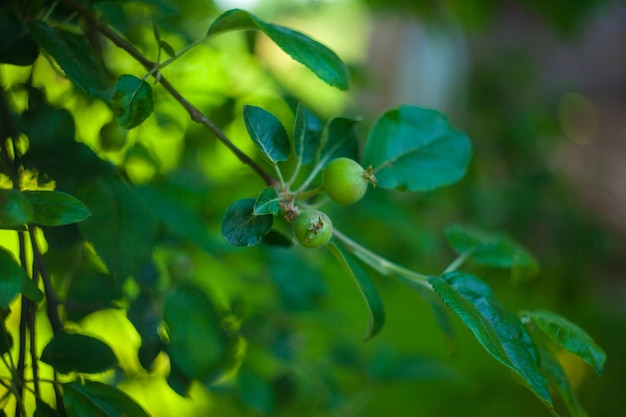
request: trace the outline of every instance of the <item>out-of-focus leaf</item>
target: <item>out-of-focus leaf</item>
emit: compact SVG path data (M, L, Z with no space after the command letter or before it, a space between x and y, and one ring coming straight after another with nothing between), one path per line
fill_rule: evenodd
M21 19L11 10L4 9L0 14L0 63L3 63L22 66L28 66L32 64L39 55L39 50L37 45L29 33L27 27Z
M540 369L542 373L547 379L550 385L559 395L563 400L568 410L573 417L587 417L588 415L582 407L574 390L564 370L556 357L546 348L538 344L538 350L540 357L540 361L541 365Z
M155 302L143 291L131 304L128 313L128 318L135 327L141 338L142 342L138 354L139 361L144 369L149 370L151 365L164 346L159 333L159 328L161 320L156 310Z
M451 184L459 180L465 175L471 156L471 143L464 133L452 129L444 115L434 110L411 106L401 106L390 110L377 119L366 143L364 153L364 164L373 166L378 186L385 188L412 191L424 191L434 189Z
M0 189L0 229L14 229L32 222L33 218L33 208L27 197L21 191L14 189Z
M273 224L274 215L253 215L254 206L256 200L251 198L239 200L231 204L227 210L221 225L222 234L227 242L234 246L254 246L261 242L262 238L270 231Z
M0 315L0 318L2 318L2 322L0 325L0 355L9 352L13 344L13 340L11 335L7 330L5 322L5 318Z
M532 274L537 272L539 268L538 263L532 254L531 254L523 247L512 239L501 234L486 232L470 226L459 224L454 224L446 229L445 234L446 238L452 247L460 254L464 254L469 253L472 259L477 262L489 266L503 268L510 268L516 271L521 271L527 274Z
M36 42L54 58L69 79L76 85L89 95L105 98L107 86L105 80L102 70L93 58L92 54L84 38L86 37L49 27L45 22L33 20L29 22L29 30Z
M354 128L358 120L337 117L330 121L327 128L326 139L322 151L322 156L327 162L340 157L346 157L351 159L358 160L358 139L356 134Z
M298 103L294 126L294 150L296 157L301 159L302 163L306 164L312 161L317 154L320 144L323 131L323 125L320 120L303 105Z
M458 379L459 375L450 368L431 357L415 355L405 355L395 352L391 349L380 349L369 362L368 371L368 375L380 383L400 381L439 381L443 380L448 381Z
M0 247L0 310L7 310L10 304L20 292L33 301L38 302L43 299L43 294L32 281L27 276L24 270L16 261L13 255L4 248Z
M545 377L539 371L539 358L532 340L519 319L496 299L490 287L477 277L466 273L454 272L438 277L430 277L429 281L437 293L444 301L459 317L489 354L516 373L526 382L529 388L548 408L552 412L554 411L550 394Z
M114 300L121 298L122 294L118 284L112 276L87 267L82 267L77 272L70 282L67 289L65 304L67 319L74 321L78 321L95 311L112 307Z
M288 247L293 246L293 241L289 237L278 231L271 229L267 234L262 237L262 243L272 246L283 247Z
M62 192L45 190L47 191L24 191L24 194L32 206L34 211L32 223L44 226L58 226L81 222L92 214L89 209L79 200L71 195Z
M253 215L264 215L268 214L277 215L280 210L280 199L279 199L275 189L272 187L267 187L262 190L260 195L256 199L253 211Z
M37 407L33 415L33 417L61 417L61 414L60 414L49 405L41 400L37 400Z
M583 329L561 316L552 312L541 310L535 311L524 311L521 315L523 320L529 320L555 343L580 358L592 367L599 377L602 373L602 369L607 356L605 353Z
M251 138L261 153L270 161L275 164L280 161L284 161L288 159L290 150L289 139L286 130L277 117L271 113L259 107L248 105L244 106L243 116L247 130Z
M359 263L348 254L333 243L328 244L330 250L348 273L354 280L365 301L368 311L368 325L365 338L365 341L370 340L381 331L385 321L385 314L382 302L375 287Z
M172 363L170 367L170 372L166 380L169 387L180 396L186 396L195 378L188 376L185 372L180 369L176 363Z
M268 23L245 11L237 9L233 9L225 12L216 19L208 30L207 37L232 30L259 30L263 32L277 45L295 60L304 65L312 71L321 79L330 85L342 90L347 90L349 86L349 79L347 67L335 53L323 45L301 33L291 29Z
M64 373L74 372L87 373L99 373L107 370L115 366L118 362L116 357L109 345L100 340L84 335L61 332L55 335L51 341L47 344L42 353L41 358L42 361L51 365L57 372Z
M202 289L189 285L177 288L168 296L163 309L163 318L167 326L169 338L167 350L171 360L186 375L195 379L202 380L220 370L225 361L229 360L231 341L221 325L221 320L214 308L211 301Z
M126 394L113 386L99 382L91 381L83 381L76 380L69 383L63 384L63 401L68 416L112 417L149 417L145 410Z
M88 241L92 242L98 254L102 259L112 275L117 279L123 280L132 274L150 258L156 237L157 227L157 221L150 207L124 183L116 177L109 176L98 178L77 190L77 195L91 210L92 216L78 225L81 233Z
M110 105L120 126L126 129L131 129L142 123L152 114L154 107L154 102L152 89L148 83L132 75L125 74L119 77L115 85L113 95L110 101Z
M249 368L244 366L238 370L237 379L237 385L240 398L243 403L246 407L254 410L264 415L268 415L272 411L274 401L272 388L266 380Z

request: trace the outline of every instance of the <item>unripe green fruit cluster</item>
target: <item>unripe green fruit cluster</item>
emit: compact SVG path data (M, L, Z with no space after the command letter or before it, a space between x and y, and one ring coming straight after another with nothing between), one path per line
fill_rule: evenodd
M295 222L294 227L295 235L299 243L303 246L309 248L318 248L326 245L332 236L332 223L329 217L324 213L318 210L312 209L304 209L298 216Z
M373 175L362 168L359 163L351 159L342 157L332 160L324 169L322 175L322 183L324 188L330 199L341 205L349 205L355 203L361 199L367 191L368 183L373 182Z

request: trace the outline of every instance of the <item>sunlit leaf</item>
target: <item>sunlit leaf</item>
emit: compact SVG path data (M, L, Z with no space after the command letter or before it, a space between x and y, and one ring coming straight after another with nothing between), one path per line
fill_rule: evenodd
M39 55L39 50L37 45L29 33L27 28L23 21L12 11L5 8L0 15L0 63L3 63L22 66L27 66L32 64Z
M272 187L265 187L262 191L256 200L253 211L253 215L264 215L268 214L277 215L280 210L280 200L277 194L275 189Z
M44 226L60 226L80 222L91 215L90 210L79 200L71 195L62 192L54 191L24 191L24 194L32 206L34 211L32 223Z
M43 293L37 287L32 280L28 278L23 268L17 262L12 254L0 246L0 310L5 310L9 308L9 304L13 301L18 294L22 293L30 299L37 302L43 300Z
M547 379L551 387L559 394L566 406L570 414L574 417L587 417L588 415L585 411L580 403L576 394L563 368L556 357L547 349L539 344L537 347L540 357L540 368L541 372Z
M119 279L124 279L138 269L150 258L156 237L157 227L156 218L148 205L136 194L132 192L127 185L117 178L111 176L99 178L86 184L77 191L77 195L91 210L92 216L79 224L79 230L86 239L91 242L113 276Z
M541 310L535 311L525 311L520 315L524 319L529 320L559 346L580 358L591 366L600 377L603 367L606 359L606 354L583 329L561 316L552 312Z
M85 37L72 33L49 27L45 22L33 20L29 22L29 30L36 42L52 56L71 81L89 95L105 98L107 87L103 71L94 59Z
M280 161L284 161L288 159L290 150L289 139L285 129L277 117L271 113L259 107L247 105L244 108L243 116L248 133L260 152L274 164Z
M431 277L429 280L436 292L444 301L459 317L489 354L519 375L527 384L529 388L549 409L553 410L551 398L545 377L539 372L539 358L533 343L520 320L497 300L488 285L478 278L466 273L454 272L438 277Z
M229 359L231 342L228 336L221 326L221 319L215 310L211 301L201 288L188 285L178 287L167 297L163 310L163 318L167 326L169 341L166 349L171 359L184 374L195 379L201 380L222 370L223 363Z
M377 179L378 186L385 188L412 191L424 191L434 189L454 183L465 175L471 155L471 147L469 139L464 133L454 130L449 124L444 115L434 110L411 106L401 106L385 112L374 124L364 149L364 166L372 165Z
M354 160L358 160L358 138L354 129L358 120L337 117L330 121L328 125L326 137L322 150L322 156L328 161L341 157L346 157Z
M33 220L33 208L30 202L23 193L15 189L0 189L0 229L13 229L25 225Z
M349 79L347 67L334 52L318 42L295 30L268 23L245 11L237 9L233 9L225 12L216 19L208 30L207 36L215 35L221 33L234 30L259 30L263 32L277 45L295 60L304 65L312 71L321 79L330 85L345 91L349 88Z
M120 126L126 129L131 129L139 125L151 115L154 109L154 102L152 89L148 83L132 75L125 74L119 77L115 85L113 95L110 101L110 105Z
M365 338L366 341L371 339L381 331L385 321L385 314L382 302L375 287L366 273L356 260L350 255L331 242L328 246L330 250L348 273L355 281L360 292L364 299L368 309L368 325Z
M99 382L74 380L73 382L63 384L63 402L68 416L112 417L149 417L145 410L126 394L113 386Z
M318 152L324 127L321 121L302 104L298 104L296 111L296 116L294 126L294 149L296 157L301 159L302 163L306 164L312 161Z
M221 225L222 235L228 243L234 246L254 246L261 242L262 238L270 231L273 224L274 215L253 215L254 206L256 200L251 198L239 200L230 205L226 212Z
M42 353L41 360L50 365L58 372L63 373L75 372L86 373L99 373L107 370L115 366L118 362L116 357L111 348L104 342L98 339L84 335L61 332L55 335L51 341L47 344Z
M466 225L456 224L447 228L445 232L446 238L452 247L460 254L471 254L471 259L482 264L502 268L511 268L517 270L522 270L527 274L536 273L539 267L537 262L533 255L512 239L502 234L488 232Z

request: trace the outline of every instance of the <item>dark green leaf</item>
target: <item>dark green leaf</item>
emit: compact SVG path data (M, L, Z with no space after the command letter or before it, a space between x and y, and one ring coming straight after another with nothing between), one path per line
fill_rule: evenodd
M60 417L61 415L49 405L46 403L38 399L37 403L37 407L33 415L33 417Z
M81 222L92 214L89 210L81 201L71 195L62 192L54 191L24 191L24 194L32 206L34 211L32 223L44 226L58 226Z
M358 138L354 130L357 120L338 117L332 120L329 124L327 130L326 139L322 151L323 158L327 161L341 157L346 157L354 160L358 160Z
M290 150L289 139L286 131L278 118L271 113L259 107L247 105L245 105L243 114L246 127L251 138L261 153L275 164L280 161L284 161L288 159Z
M385 113L375 122L365 146L364 155L364 165L373 165L378 185L384 188L414 191L431 190L454 183L464 177L471 155L471 145L467 136L463 133L452 129L444 115L434 110L410 106L400 106Z
M364 299L368 309L368 327L366 332L365 341L370 340L381 331L385 321L385 314L382 302L375 287L364 270L353 257L331 242L328 246L333 254L352 278L354 279L360 292Z
M151 298L143 291L131 304L128 313L128 318L134 326L139 334L142 342L138 354L139 361L143 368L149 371L151 365L164 346L160 336L159 330L161 319L157 311L157 306Z
M131 191L127 185L117 178L111 176L98 178L76 191L77 195L91 210L92 216L83 222L79 223L79 230L86 239L91 242L113 276L118 279L124 279L133 273L150 258L156 237L157 223L154 215L150 208L141 198Z
M272 246L283 247L289 247L293 245L292 239L280 232L272 229L267 234L262 237L262 243Z
M112 307L114 300L121 298L122 294L118 284L111 275L103 273L87 266L83 265L69 283L66 295L66 312L68 320L78 321L93 312Z
M27 66L32 64L39 55L39 50L37 45L29 34L26 26L20 18L12 11L5 8L0 14L0 63L3 63L22 66Z
M274 215L261 215L257 216L253 215L255 199L250 198L236 201L228 207L221 225L222 234L227 242L234 246L254 246L261 242L262 238L270 231L273 224Z
M120 390L110 385L99 382L91 381L84 381L84 384L77 380L69 383L63 384L63 401L68 416L112 417L149 417L145 410L126 394Z
M195 379L185 374L178 366L175 362L170 365L170 372L167 378L167 383L170 388L180 396L187 396L190 388L194 380Z
M475 276L466 273L454 272L438 277L430 277L429 281L437 293L444 301L460 318L490 355L522 377L532 392L540 398L549 409L553 411L552 402L545 377L539 372L539 358L534 345L520 320L497 300L489 286Z
M0 309L6 310L18 294L22 293L29 298L37 302L43 300L43 294L27 276L24 270L16 261L13 255L5 249L0 246Z
M0 316L2 319L2 323L0 323L0 355L2 355L10 351L10 350L13 345L13 340L11 335L7 330L5 322L5 318Z
M245 11L237 9L233 9L225 12L216 19L208 30L207 37L232 30L259 30L263 32L277 45L295 60L304 65L312 71L321 79L330 85L345 91L349 88L349 79L347 67L334 52L323 45L313 40L301 33L284 27L268 23Z
M230 354L230 340L221 326L221 320L214 308L211 301L201 288L188 285L176 288L167 298L163 310L163 318L167 326L169 338L169 344L166 348L171 360L185 375L197 379L203 379L219 370Z
M113 351L107 344L100 340L85 335L66 333L62 332L55 335L51 341L47 344L42 353L41 360L50 365L57 371L61 373L77 372L84 373L98 373L103 372L117 365L117 359Z
M302 104L298 104L296 112L296 116L294 126L294 149L296 157L300 158L304 165L312 161L316 155L320 146L323 129L323 125L319 119L304 106Z
M260 215L264 215L268 214L277 215L280 210L280 200L277 194L275 189L272 187L265 187L262 191L256 200L253 211L253 215L257 216Z
M148 83L132 75L125 74L119 77L115 85L113 95L111 99L110 104L119 125L126 129L131 129L137 126L147 119L152 114L154 107L154 102L152 89Z
M105 98L107 86L105 80L102 70L94 59L90 50L86 42L85 37L61 30L51 28L43 22L34 20L29 22L29 26L30 32L37 43L53 57L71 81L89 95Z
M24 194L18 190L14 189L0 189L0 229L14 229L32 222L33 218L33 208L31 204Z
M465 254L470 253L473 260L482 264L502 268L511 268L517 271L523 271L527 274L536 273L538 269L538 264L534 257L524 248L512 239L497 233L489 233L467 225L456 224L447 228L445 232L446 238L452 247L460 254Z
M606 359L606 354L583 329L561 316L549 311L537 310L539 311L526 311L521 314L522 319L529 320L559 346L580 358L591 366L600 377L603 366Z
M587 417L587 414L579 402L576 394L564 370L558 360L549 350L538 344L538 350L540 357L540 361L541 365L540 369L542 373L547 379L552 388L557 392L562 399L571 415L575 417Z
M240 398L245 406L258 412L263 415L267 415L272 411L274 401L272 389L271 385L262 377L247 367L243 367L239 369L237 376L237 384Z
M160 48L165 52L168 56L173 57L177 54L176 53L173 47L167 42L163 40L160 40L159 43Z

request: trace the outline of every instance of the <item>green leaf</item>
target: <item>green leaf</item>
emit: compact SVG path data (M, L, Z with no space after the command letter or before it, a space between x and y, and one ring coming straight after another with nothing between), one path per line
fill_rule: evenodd
M521 314L522 320L529 320L559 346L582 359L594 369L598 376L600 376L606 359L606 354L583 329L561 316L549 311L537 310L539 311L526 311Z
M98 373L103 372L117 365L118 361L113 351L107 344L100 340L85 335L61 332L55 335L43 350L41 357L42 361L49 364L57 371L61 373L77 372L84 373Z
M152 113L154 109L154 102L152 89L148 83L132 75L125 74L119 77L115 85L113 95L110 101L110 105L120 126L126 129L131 129L143 123Z
M11 335L6 327L5 318L0 315L0 318L2 318L2 322L0 324L0 356L10 351L13 345L13 340Z
M262 238L270 231L273 224L274 215L253 215L253 212L256 200L251 198L238 200L229 206L222 221L221 227L222 235L228 243L234 246L254 246L261 242Z
M456 224L447 228L445 232L446 238L452 247L460 254L471 254L471 259L481 264L501 268L510 268L516 270L522 271L527 274L532 274L537 272L539 268L536 259L524 248L512 239L501 234L486 232L470 226L460 224Z
M539 358L534 345L520 320L497 300L488 285L478 278L466 273L454 272L438 277L430 277L429 281L436 292L444 301L460 318L490 355L522 377L532 392L553 412L553 407L546 379L539 371Z
M280 210L280 199L277 194L276 191L273 187L265 187L262 191L256 200L253 211L253 215L257 216L260 215L264 215L268 214L277 215Z
M328 247L333 254L352 278L354 279L360 292L364 299L368 309L368 325L364 341L370 340L381 331L385 321L385 314L382 302L375 287L364 270L354 258L333 243L329 243Z
M104 98L106 94L107 87L103 71L94 59L85 37L61 30L51 28L43 22L34 20L29 22L29 30L36 42L52 56L71 81L89 95Z
M294 127L294 149L296 157L301 159L302 163L306 164L312 161L316 155L320 146L323 129L321 121L302 104L298 104L296 112Z
M157 221L149 206L124 183L116 177L107 176L98 178L77 190L77 195L91 210L92 216L78 224L79 230L86 240L91 242L114 278L122 280L133 273L145 263L151 256L156 237L157 227Z
M237 379L237 385L240 398L245 406L256 411L262 415L268 415L272 410L274 405L273 390L269 382L252 370L247 367L242 367L238 370Z
M444 115L434 110L411 106L401 106L388 111L377 119L366 143L364 153L364 166L372 165L377 179L378 186L390 189L417 191L431 190L454 183L465 175L471 156L471 145L468 137L463 133L452 129Z
M154 360L165 346L161 339L159 328L161 323L161 319L158 313L158 307L154 301L145 292L141 292L137 298L133 300L128 311L128 318L134 326L139 334L142 342L138 352L138 356L140 363L144 369L149 370Z
M564 370L556 357L547 349L539 344L537 347L540 356L541 372L547 379L550 385L559 395L562 399L571 415L575 417L587 417L587 414L578 400L577 396Z
M4 63L21 66L28 66L32 64L39 55L39 50L23 21L11 10L4 8L0 14L0 63Z
M43 401L39 400L37 400L37 407L33 415L33 417L60 417L61 415L49 405Z
M14 189L0 189L0 229L14 229L25 225L33 220L33 208L31 204L24 194L18 190Z
M169 344L167 348L170 358L183 373L190 377L201 380L222 371L223 364L228 360L230 355L231 341L221 326L221 319L215 310L211 301L202 289L191 285L177 287L167 298L163 310L163 318L167 326L169 338Z
M168 56L173 57L177 54L176 53L174 49L167 41L161 40L159 42L160 49L161 48Z
M32 206L34 211L32 223L43 226L59 226L77 223L82 221L91 215L90 210L80 201L71 195L62 192L54 191L24 191L24 194Z
M354 160L358 160L358 138L354 130L357 120L338 117L330 121L327 128L326 139L322 151L323 158L328 162L339 157L346 157Z
M277 117L271 113L259 107L249 105L245 105L243 114L246 127L251 138L261 153L266 157L274 164L280 161L284 161L288 159L290 150L289 139L285 129Z
M10 304L18 294L22 293L33 301L38 302L43 299L43 294L36 286L33 281L28 278L24 270L16 261L12 253L1 247L0 248L0 310L7 310Z
M91 381L83 381L76 380L72 382L63 384L63 401L68 416L112 417L149 417L146 411L130 397L120 390L110 385L99 382Z
M89 314L102 309L113 307L113 302L122 297L122 292L114 278L111 275L83 266L70 281L67 290L65 298L67 319L76 322L80 320Z
M451 381L459 378L458 374L450 367L438 362L435 358L423 355L407 355L389 348L380 348L369 362L367 373L369 377L382 384L399 381L409 382L410 381L427 381L431 383L434 381Z
M233 9L225 12L216 19L208 30L207 37L232 30L259 30L263 32L284 51L294 59L307 67L328 84L342 90L347 90L349 86L349 77L347 68L338 56L331 50L301 33L291 29L268 23L245 11L237 9Z

